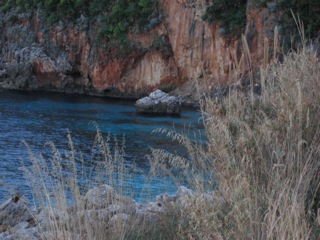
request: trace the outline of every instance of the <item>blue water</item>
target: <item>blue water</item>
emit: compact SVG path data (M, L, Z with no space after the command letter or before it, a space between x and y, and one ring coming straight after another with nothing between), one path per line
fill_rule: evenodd
M174 129L179 132L190 131L192 137L194 131L198 135L203 132L200 113L195 110L183 110L181 118L163 117L153 117L137 115L135 111L134 102L127 102L95 97L71 95L7 92L0 92L0 183L0 202L9 197L9 191L21 191L27 198L32 199L30 184L24 177L21 168L22 160L28 167L29 157L27 149L22 141L26 141L35 155L42 154L46 156L50 156L50 149L44 144L52 140L61 153L69 150L67 135L70 131L75 146L78 150L83 152L84 159L89 158L96 132L95 122L105 136L110 134L120 140L125 138L125 158L127 162L136 162L137 172L130 174L130 179L126 179L124 184L133 193L127 193L135 196L136 200L144 200L146 196L141 193L143 189L147 189L151 197L164 192L176 192L176 186L170 179L156 178L146 182L149 166L146 155L150 153L150 148L161 148L171 152L177 152L181 154L186 154L184 148L162 135L150 133L157 128Z

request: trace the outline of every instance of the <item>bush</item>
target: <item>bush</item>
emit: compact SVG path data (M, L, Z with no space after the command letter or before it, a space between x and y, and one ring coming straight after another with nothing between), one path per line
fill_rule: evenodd
M130 50L130 43L127 36L129 29L135 26L141 32L145 26L149 23L150 18L155 11L156 7L156 0L139 0L133 1L125 0L121 0L113 4L111 11L103 20L104 24L102 28L100 29L99 34L100 37L105 38L109 41L109 48L120 47L121 52L125 53Z
M304 31L307 37L312 39L320 36L320 21L319 17L320 11L320 0L283 0L279 3L281 10L285 12L282 22L284 28L290 32L298 35L296 30L297 30L294 19L293 20L292 11L295 15L299 16L300 20L304 23L305 27Z
M229 0L212 0L211 4L207 8L205 13L202 18L202 19L211 23L216 22L222 25L226 30L226 34L231 35L239 36L243 32L246 25L246 16L247 0L227 1Z
M158 17L152 15L156 14L157 0L136 0L132 1L126 0L63 0L59 1L49 0L10 0L6 2L2 0L0 3L2 11L8 11L10 8L18 6L23 10L34 10L41 9L44 11L45 19L51 24L57 23L58 21L67 22L73 21L83 15L93 20L97 20L98 17L103 19L99 33L100 38L106 39L108 43L109 48L117 47L121 52L125 53L130 50L130 43L127 37L129 29L135 26L141 31L142 31L152 17Z

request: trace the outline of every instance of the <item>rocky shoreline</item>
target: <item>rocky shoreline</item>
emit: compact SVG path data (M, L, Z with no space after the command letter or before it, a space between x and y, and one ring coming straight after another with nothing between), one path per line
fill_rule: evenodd
M121 195L114 190L114 188L108 185L102 185L89 190L76 204L67 207L63 206L44 207L40 208L32 207L23 196L17 194L0 205L0 240L12 240L10 239L20 240L26 239L31 240L45 239L60 233L52 232L52 223L57 222L61 225L69 224L77 219L82 222L89 220L93 225L96 221L98 222L111 230L120 222L125 225L130 225L139 222L157 221L158 217L169 209L188 209L194 204L200 203L209 204L220 204L224 202L217 192L197 193L181 185L174 195L165 194L161 194L155 197L152 201L148 201L144 203L138 202L129 197ZM71 237L73 233L69 233Z

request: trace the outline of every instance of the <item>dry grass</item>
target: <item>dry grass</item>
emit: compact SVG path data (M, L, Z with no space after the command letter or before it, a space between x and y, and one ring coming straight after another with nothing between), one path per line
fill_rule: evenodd
M125 180L130 177L129 171L131 171L133 166L127 164L124 158L124 142L119 143L117 139L109 135L104 139L98 128L92 149L91 157L88 159L83 156L81 152L74 145L70 133L68 134L69 146L70 150L63 154L57 149L53 143L46 143L52 150L51 156L44 157L43 155L35 156L27 145L32 165L33 166L24 168L25 175L30 182L32 187L36 206L46 210L40 225L42 236L46 239L121 239L123 225L119 222L119 226L109 229L106 222L114 215L105 211L103 218L100 211L94 207L88 209L84 195L89 189L103 184L107 184L113 187L117 192L122 193ZM112 198L108 204L117 204L127 197L120 195L116 198ZM114 238L111 236L118 236Z
M69 151L61 153L52 142L46 144L51 150L51 154L41 155L34 155L27 143L25 144L29 152L31 164L28 168L25 163L24 173L32 188L35 206L42 211L38 217L38 223L41 239L69 240L78 239L98 240L111 239L176 239L179 213L177 209L171 208L161 214L149 215L142 215L135 210L135 202L124 194L130 189L123 189L127 181L132 178L132 172L136 172L135 165L128 163L125 159L125 144L124 140L119 143L118 138L108 135L105 139L97 126L97 132L90 158L84 155L74 145L70 133L68 133ZM88 203L84 193L93 188L106 184L116 190L102 200L98 197L95 201L102 202L102 208ZM129 224L121 218L122 213L129 217ZM108 209L111 205L116 208L116 212ZM120 217L116 220L112 220L117 213ZM151 190L145 189L146 194Z
M316 239L315 226L316 211L319 198L319 179L320 175L319 162L320 138L319 134L320 70L320 65L317 60L314 53L307 48L303 48L300 52L288 54L282 64L277 64L265 72L265 87L261 97L246 97L236 92L232 94L219 105L208 100L203 106L206 117L206 130L209 141L209 149L208 154L215 156L215 168L220 191L226 200L223 228L221 232L221 239Z
M103 221L92 220L92 216L81 218L77 214L73 221L62 222L52 217L57 206L63 212L68 213L69 192L79 211L84 209L81 193L83 191L77 182L79 170L74 163L84 159L75 156L74 147L70 138L70 163L64 161L52 144L53 154L50 164L50 171L45 160L31 157L34 161L32 175L36 197L42 205L54 203L49 209L50 232L55 233L50 239L141 239L303 239L320 239L320 223L319 209L320 193L319 189L320 165L320 62L311 48L304 45L299 51L288 54L282 62L269 67L266 60L261 72L262 96L255 96L252 91L247 94L236 91L231 92L224 100L218 103L210 99L205 99L201 105L208 142L206 146L195 143L185 136L164 130L156 131L167 135L187 148L189 157L177 156L161 150L152 149L153 155L150 159L152 173L168 175L174 179L180 173L198 193L203 193L209 189L219 192L215 203L204 201L192 201L188 208L172 210L160 217L154 224L138 222L130 226L119 224L115 231L108 231ZM98 132L96 143L98 154L101 158L98 174L89 174L89 183L95 177L114 186L119 183L113 181L115 174L126 173L121 151L111 150ZM63 171L67 168L71 175L67 177Z
M264 89L261 96L255 96L251 90L247 93L236 91L232 92L221 103L207 98L202 103L202 109L208 142L207 148L200 147L181 135L161 130L165 134L184 145L188 150L191 161L179 156L171 156L160 151L154 151L156 161L155 166L160 167L161 171L165 170L180 169L189 180L189 184L198 192L202 192L216 182L216 190L221 193L222 204L195 203L180 216L186 222L188 227L180 229L179 235L181 239L316 239L320 238L319 212L320 202L320 121L320 64L312 47L304 44L298 52L292 52L285 56L282 63L276 63L271 66L266 65L261 71L261 81Z

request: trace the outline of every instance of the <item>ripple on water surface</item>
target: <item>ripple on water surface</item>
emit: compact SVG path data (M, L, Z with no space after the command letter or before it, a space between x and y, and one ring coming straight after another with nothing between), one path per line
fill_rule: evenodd
M166 136L150 133L157 128L174 129L181 132L186 131L203 134L203 129L200 119L200 115L197 111L189 110L183 111L181 118L140 116L136 114L133 102L123 102L103 98L76 96L70 96L55 94L18 93L12 92L7 93L1 92L0 100L0 181L24 193L30 199L31 193L21 171L21 160L28 161L29 157L28 152L22 141L25 140L35 154L43 154L50 157L50 151L48 147L44 146L46 142L52 141L62 153L68 150L67 134L70 130L76 148L81 150L85 158L90 158L93 143L96 132L95 126L91 122L97 123L101 131L105 136L109 133L119 139L125 136L125 157L128 162L133 161L137 162L138 171L131 174L131 178L125 183L128 189L133 189L138 192L145 188L149 188L152 196L165 191L173 192L177 189L169 179L155 179L148 183L146 177L148 170L148 163L145 156L150 153L150 148L161 148L173 152L185 153L185 149L170 141ZM4 187L0 187L0 202L9 196ZM134 196L138 200L145 200L138 194Z

